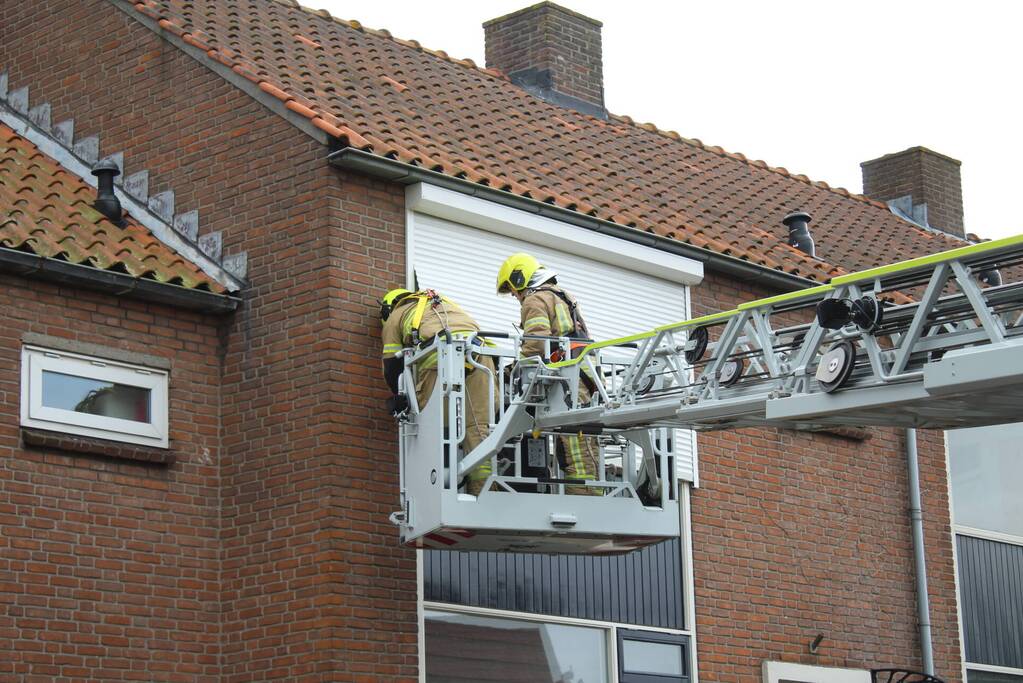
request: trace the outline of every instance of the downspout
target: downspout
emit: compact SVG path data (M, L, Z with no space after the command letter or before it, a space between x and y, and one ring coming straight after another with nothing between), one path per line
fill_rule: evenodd
M934 676L934 668L931 625L929 615L929 603L925 556L923 520L916 430L911 428L905 431L910 501L910 507L915 571L919 632L924 673Z

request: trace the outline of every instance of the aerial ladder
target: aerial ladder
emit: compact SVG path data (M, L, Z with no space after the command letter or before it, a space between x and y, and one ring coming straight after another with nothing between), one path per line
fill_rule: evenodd
M400 509L391 515L405 545L422 548L589 554L618 554L680 535L679 494L675 467L679 429L716 430L762 426L802 430L824 430L842 426L910 427L948 429L1023 421L1023 303L1023 235L1019 235L833 278L828 284L745 303L738 307L621 338L589 343L572 358L575 339L547 337L548 356L567 358L555 363L539 357L519 358L520 337L481 332L480 337L508 337L505 347L473 345L473 339L439 335L425 347L404 349L403 385L411 388L417 360L438 353L438 380L432 397L421 407L413 400L400 419ZM552 443L563 433L596 438L601 446L598 477L585 483L603 496L566 495L566 480L557 477ZM489 372L476 353L494 355L494 419L487 438L468 454L459 447L465 435L465 372ZM466 473L489 458L493 471L479 497L459 492ZM581 373L600 378L589 402L579 401Z

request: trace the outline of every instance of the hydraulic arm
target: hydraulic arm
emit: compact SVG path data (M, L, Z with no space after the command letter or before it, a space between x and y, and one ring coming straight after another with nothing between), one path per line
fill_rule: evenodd
M628 502L645 510L663 509L676 499L672 476L678 429L708 430L760 425L813 430L845 425L957 428L1023 420L1023 282L1013 280L1023 261L1023 235L839 277L825 285L742 304L735 308L615 340L590 343L576 358L549 364L538 358L517 359L517 346L497 364L510 367L509 382L498 372L494 379L499 409L489 435L473 452L456 457L462 422L459 394L469 343L438 338L429 349L405 351L408 369L419 355L436 349L441 359L441 402L448 414L438 422L436 440L423 442L422 421L413 413L403 426L404 472L407 479L410 453L424 448L448 454L443 466L449 490L457 492L459 479L489 457L495 465L491 491L519 492L521 484L558 484L555 478L523 476L524 440L562 433L585 433L600 439L602 472L590 485L604 489L605 497L592 500L605 508L610 498ZM578 389L583 375L597 379L591 400L581 404ZM552 338L547 344L567 356L574 340ZM616 480L602 470L613 453L621 473ZM619 542L603 551L622 551L629 544Z

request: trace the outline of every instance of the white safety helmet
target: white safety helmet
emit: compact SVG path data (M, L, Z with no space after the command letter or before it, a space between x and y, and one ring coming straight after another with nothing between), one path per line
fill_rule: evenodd
M557 272L549 269L542 267L536 270L530 278L526 288L535 288L557 277Z

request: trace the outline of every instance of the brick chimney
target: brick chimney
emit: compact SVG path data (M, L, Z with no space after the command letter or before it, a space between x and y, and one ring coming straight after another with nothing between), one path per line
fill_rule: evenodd
M549 102L602 118L608 116L604 107L601 31L602 23L550 2L542 2L513 13L483 23L487 67L499 69L509 76L513 82L529 92Z
M915 147L861 163L864 195L887 203L895 212L916 223L965 238L960 170L961 162L923 147Z

